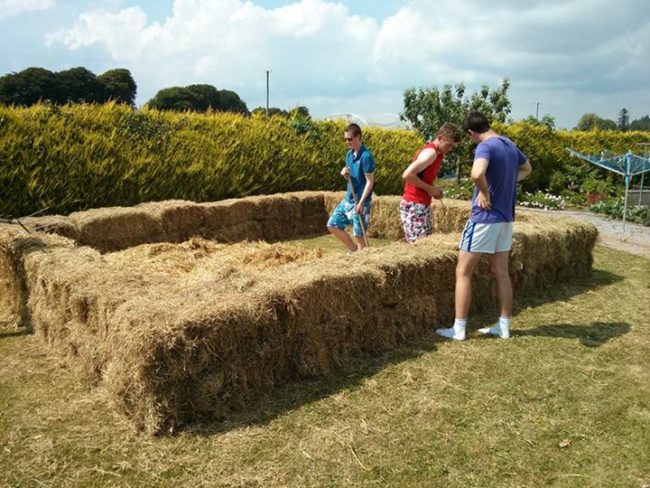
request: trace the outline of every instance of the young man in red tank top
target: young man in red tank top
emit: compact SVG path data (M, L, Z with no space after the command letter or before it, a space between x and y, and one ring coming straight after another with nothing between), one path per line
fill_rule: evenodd
M434 185L445 154L450 151L460 142L462 134L459 127L450 123L445 123L438 131L434 140L428 142L417 151L411 163L404 172L402 176L405 181L404 190L400 206L400 214L406 241L410 243L414 242L418 239L430 235L432 231L431 198L441 199L443 195L443 190Z

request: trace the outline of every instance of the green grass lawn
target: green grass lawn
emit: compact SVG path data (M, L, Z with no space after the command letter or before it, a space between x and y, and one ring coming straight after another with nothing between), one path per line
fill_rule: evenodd
M148 437L133 432L127 422L111 412L100 389L80 382L49 353L38 338L0 330L0 486L209 486L242 487L293 486L416 486L467 487L610 486L641 487L650 485L650 260L598 246L593 276L555 287L537 295L517 298L513 340L478 338L474 332L465 343L447 343L432 335L380 356L357 358L332 377L289 384L240 413L210 424L192 424L174 436ZM472 329L487 324L493 316L471 317Z

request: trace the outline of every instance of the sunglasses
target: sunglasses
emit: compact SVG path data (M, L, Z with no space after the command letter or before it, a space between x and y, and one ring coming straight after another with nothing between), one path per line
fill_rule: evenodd
M352 141L355 138L353 137L344 137L344 140L348 142Z

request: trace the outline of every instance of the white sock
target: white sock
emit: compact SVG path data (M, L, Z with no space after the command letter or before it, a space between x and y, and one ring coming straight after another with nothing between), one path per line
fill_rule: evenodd
M502 337L509 337L509 333L511 322L511 317L500 316L498 320L498 323L501 330L501 333Z
M441 336L449 339L458 340L466 340L466 333L467 319L461 319L455 318L454 325L450 328L442 328L436 329L436 333Z
M510 338L510 332L509 332L511 321L511 317L500 316L495 324L491 327L482 328L477 331L483 334L488 334L496 336L503 338Z

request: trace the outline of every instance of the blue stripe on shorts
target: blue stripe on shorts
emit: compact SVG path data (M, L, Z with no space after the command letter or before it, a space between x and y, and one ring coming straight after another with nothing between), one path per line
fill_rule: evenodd
M475 227L475 223L470 220L468 220L462 235L460 244L459 248L467 252L471 252L471 248L474 232Z

